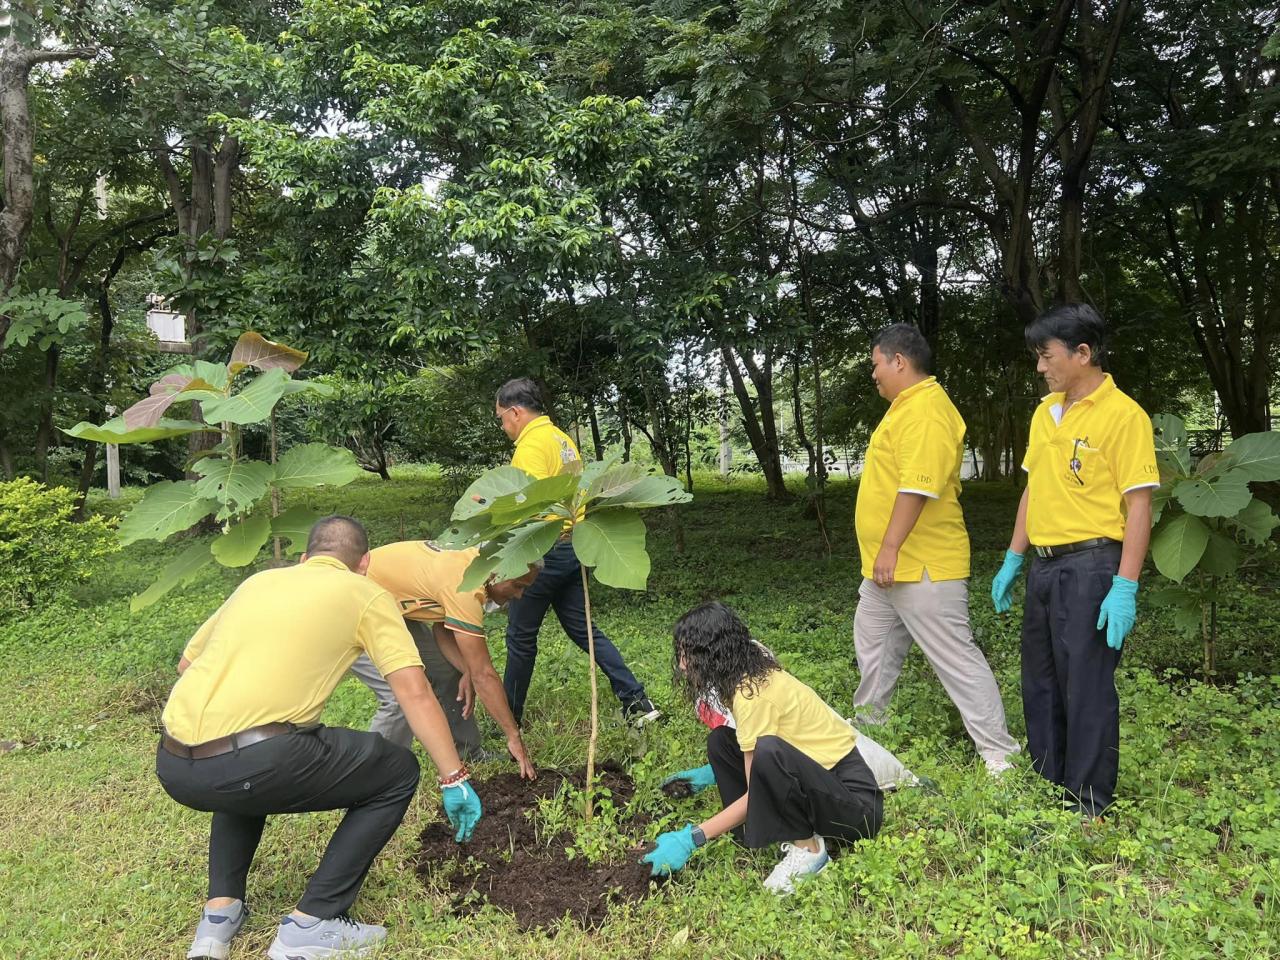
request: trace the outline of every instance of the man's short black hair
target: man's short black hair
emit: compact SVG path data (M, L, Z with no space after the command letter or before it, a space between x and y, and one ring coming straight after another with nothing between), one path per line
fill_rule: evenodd
M883 328L876 333L872 341L872 349L878 348L885 357L890 358L898 354L904 356L918 372L929 374L933 373L933 352L927 341L918 328L913 325L904 323L895 323Z
M306 551L308 555L329 554L341 559L350 569L355 569L369 549L367 532L361 523L353 517L342 515L331 515L318 520L313 526L309 534Z
M1086 344L1091 348L1091 361L1094 366L1102 366L1105 359L1106 347L1106 328L1102 318L1092 306L1082 303L1067 303L1048 309L1025 327L1025 337L1028 348L1034 352L1044 349L1054 340L1060 341L1073 353Z
M526 409L533 413L541 414L545 412L545 406L541 390L531 378L517 378L507 381L497 392L496 399L497 405L504 408L521 407Z

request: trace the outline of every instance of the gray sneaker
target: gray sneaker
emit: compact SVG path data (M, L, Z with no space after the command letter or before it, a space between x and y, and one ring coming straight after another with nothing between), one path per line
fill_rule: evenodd
M241 930L249 912L240 900L229 906L215 909L204 908L191 947L187 955L188 960L225 960L229 955L231 941Z
M359 923L344 915L329 919L318 919L306 924L292 916L285 917L279 925L276 937L268 951L269 960L325 960L339 957L346 958L363 957L370 953L385 940L388 931L382 926Z

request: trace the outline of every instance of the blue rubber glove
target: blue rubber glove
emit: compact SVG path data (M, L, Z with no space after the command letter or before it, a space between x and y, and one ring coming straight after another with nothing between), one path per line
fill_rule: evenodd
M678 781L685 781L694 794L717 783L711 765L707 764L700 767L681 771L668 777L662 782L663 786Z
M999 614L1007 612L1012 606L1012 591L1013 585L1025 561L1025 556L1014 552L1010 550L1006 550L1005 558L992 583L991 594L995 611Z
M684 867L695 849L693 837L693 825L688 825L681 830L665 832L659 835L656 841L657 847L642 858L641 862L651 864L651 876L667 875Z
M1097 629L1101 630L1105 627L1107 632L1106 641L1110 648L1119 651L1125 638L1133 628L1136 618L1136 599L1138 588L1137 582L1117 575L1113 576L1111 588L1102 603L1097 623Z
M482 815L482 808L478 796L467 780L455 785L444 787L442 791L442 805L450 823L456 830L455 840L459 843L469 841Z

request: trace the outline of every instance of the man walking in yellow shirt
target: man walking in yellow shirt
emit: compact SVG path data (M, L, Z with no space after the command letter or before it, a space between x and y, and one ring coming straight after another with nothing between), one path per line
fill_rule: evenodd
M507 659L503 682L517 723L521 719L536 660L538 635L548 609L554 609L566 634L581 650L588 650L587 620L580 564L566 535L546 555L542 572L520 598L511 601L508 608ZM507 381L496 394L495 417L515 446L511 464L538 479L583 469L578 449L570 437L555 426L547 415L540 388L528 377ZM622 705L623 720L636 727L660 719L662 715L647 696L644 687L629 670L611 639L593 623L595 659Z
M351 950L363 955L387 936L384 927L355 922L347 915L373 861L398 827L420 780L415 755L375 734L322 726L318 721L327 699L359 653L366 651L387 679L411 726L441 774L442 805L461 842L469 838L482 812L454 747L445 718L424 676L421 662L392 597L364 576L369 560L365 529L351 517L331 516L314 524L301 564L261 572L247 579L190 639L178 663L179 677L164 708L155 772L167 793L184 806L213 813L210 838L208 899L187 957L224 960L247 917L245 881L269 814L341 809L347 810L295 910L281 921L267 955L274 960L323 960Z
M872 723L882 723L911 644L917 643L952 700L989 771L996 774L1009 767L1008 757L1020 749L1008 732L998 687L987 661L973 640L969 622L967 583L970 572L970 549L959 498L965 424L944 390L930 373L933 353L918 328L896 323L879 332L872 343L873 380L890 407L871 436L858 489L855 519L863 576L854 621L855 648L861 679L853 701L860 717Z
M1086 304L1068 304L1049 310L1027 326L1025 337L1050 390L1034 413L1023 467L1028 478L1003 566L992 583L995 611L1003 613L1012 606L1012 588L1029 546L1036 555L1028 577L1022 633L1022 689L1029 753L1044 778L1063 787L1065 801L1088 818L1101 815L1113 801L1118 774L1119 706L1114 680L1123 641L1135 623L1138 582L1151 533L1152 493L1159 483L1151 418L1105 373L1105 325L1096 311Z

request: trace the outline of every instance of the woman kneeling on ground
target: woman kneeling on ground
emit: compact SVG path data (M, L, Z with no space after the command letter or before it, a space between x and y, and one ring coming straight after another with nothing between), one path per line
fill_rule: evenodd
M737 723L715 727L708 736L707 755L725 808L702 824L660 834L656 848L643 858L657 876L683 868L696 848L727 832L751 849L780 842L783 856L764 883L774 893L791 893L795 878L821 871L829 861L824 837L854 840L872 837L881 829L884 796L856 747L855 730L807 686L786 672L764 646L754 641L742 620L725 604L710 601L689 611L674 626L674 655L676 680L694 702L722 699Z

